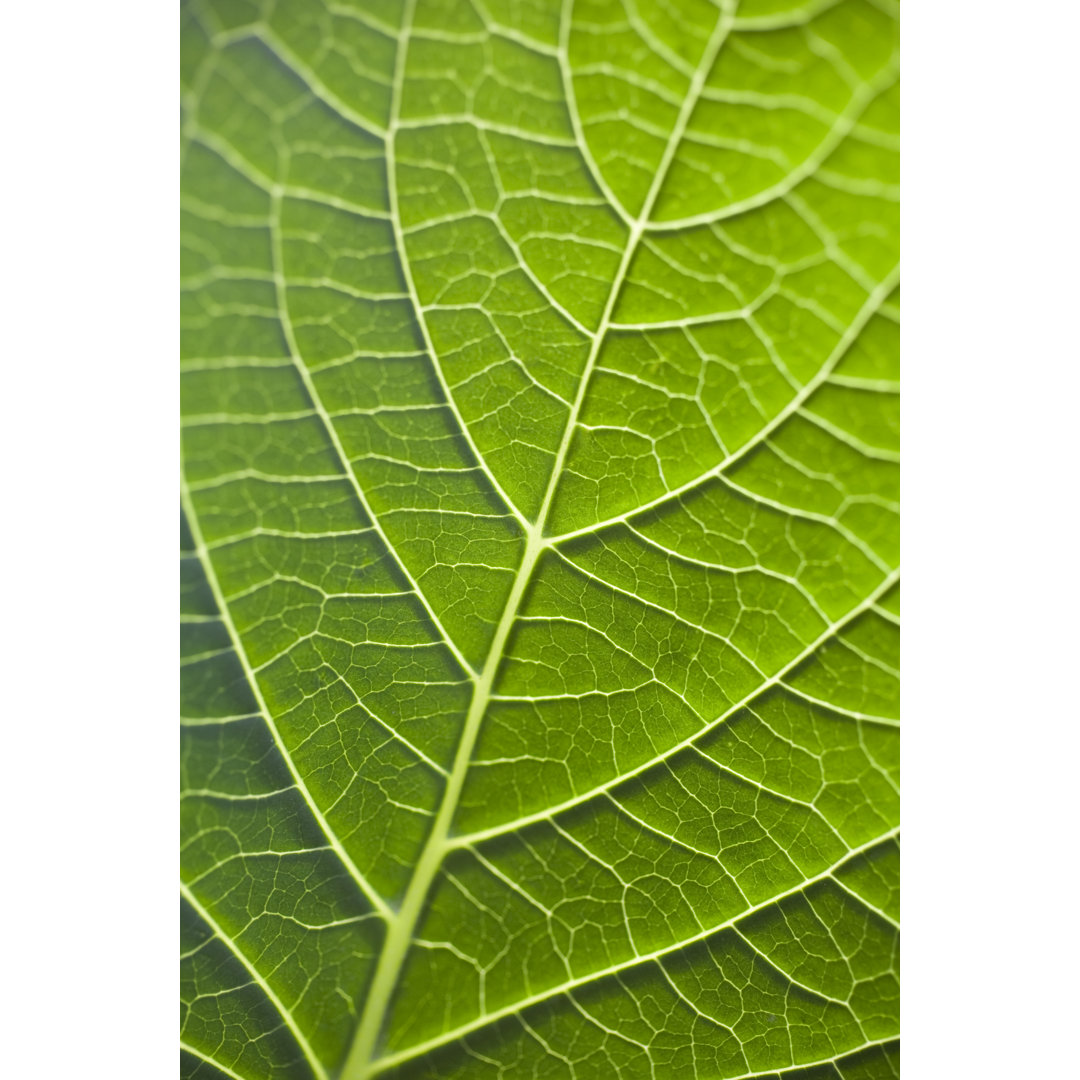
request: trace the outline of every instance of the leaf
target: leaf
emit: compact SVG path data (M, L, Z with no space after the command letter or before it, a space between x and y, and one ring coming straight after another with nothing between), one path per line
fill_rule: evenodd
M183 12L182 1023L184 1077L263 1079L783 1077L875 1080L898 1075L897 98L895 11L888 0L566 0L205 0Z

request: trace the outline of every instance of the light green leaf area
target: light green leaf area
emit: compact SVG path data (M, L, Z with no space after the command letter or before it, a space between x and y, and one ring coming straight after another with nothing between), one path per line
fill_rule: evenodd
M182 5L182 772L182 1076L252 1080L633 1080L762 1078L876 1080L898 1076L898 302L896 13L889 0L192 0Z

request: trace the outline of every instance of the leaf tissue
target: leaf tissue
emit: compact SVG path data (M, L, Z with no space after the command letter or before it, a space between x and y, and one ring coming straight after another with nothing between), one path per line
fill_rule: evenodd
M181 1075L192 1080L736 1080L884 1080L898 1075L898 12L888 0L189 0L182 4Z

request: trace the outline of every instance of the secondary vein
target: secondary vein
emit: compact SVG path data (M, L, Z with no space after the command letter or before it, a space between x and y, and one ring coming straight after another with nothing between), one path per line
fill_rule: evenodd
M296 1041L317 1080L327 1080L327 1073L303 1032L292 1016L290 1011L255 966L209 912L185 883L181 882L180 887L181 895L210 929L226 946L239 961L273 1006ZM214 1065L219 1063L210 1058Z
M262 716L297 788L303 797L322 832L348 872L369 902L383 918L389 918L392 912L386 902L366 880L329 824L294 763L265 700L251 664L227 606L213 566L208 556L206 546L185 479L182 474L181 479L181 501L195 545L195 550L202 564L208 584L233 647Z

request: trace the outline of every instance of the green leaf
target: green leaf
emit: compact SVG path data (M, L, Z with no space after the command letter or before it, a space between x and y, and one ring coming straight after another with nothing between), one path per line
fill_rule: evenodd
M889 0L318 0L190 0L183 15L182 1075L201 1078L738 1078L878 1080L898 1075L897 15Z

